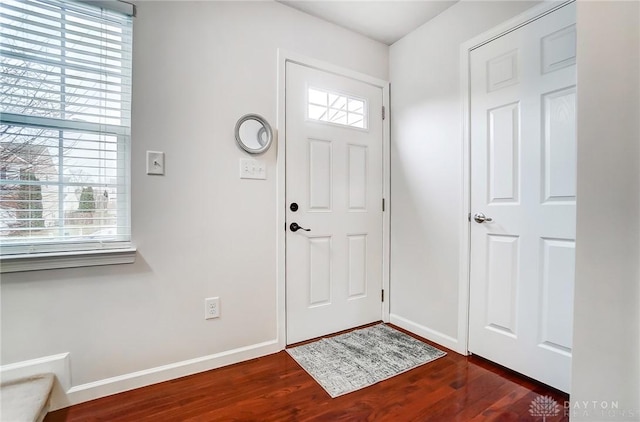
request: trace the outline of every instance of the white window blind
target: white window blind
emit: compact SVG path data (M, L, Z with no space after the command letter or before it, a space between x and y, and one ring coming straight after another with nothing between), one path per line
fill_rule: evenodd
M65 0L1 0L0 9L0 249L3 256L15 254L78 251L128 247L130 240L130 126L132 17L89 4Z

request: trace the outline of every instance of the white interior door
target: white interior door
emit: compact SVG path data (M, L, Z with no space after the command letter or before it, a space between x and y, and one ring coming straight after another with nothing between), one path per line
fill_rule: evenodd
M570 389L575 251L576 163L576 48L575 5L571 4L478 48L471 52L471 212L470 323L469 351L566 392ZM492 220L482 222L482 215Z
M382 313L381 291L382 287L382 200L383 189L382 166L383 161L382 102L382 89L363 82L289 62L286 66L286 287L287 344L293 343L380 320ZM293 222L304 228L292 231Z

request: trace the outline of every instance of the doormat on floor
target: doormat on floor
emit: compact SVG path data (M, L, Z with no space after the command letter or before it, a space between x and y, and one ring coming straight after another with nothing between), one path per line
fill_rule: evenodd
M367 387L444 356L446 353L384 324L379 324L373 326L353 331L334 337L324 338L314 342L286 350L326 391L333 398Z

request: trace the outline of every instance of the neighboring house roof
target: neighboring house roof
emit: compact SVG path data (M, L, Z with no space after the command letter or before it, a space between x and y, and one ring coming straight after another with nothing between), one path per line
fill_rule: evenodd
M47 151L48 147L45 145L24 143L20 144L10 143L6 143L3 145L0 144L0 160L2 167L6 167L9 164L13 164L21 166L34 166L34 161L37 166L53 167L54 165L52 157Z

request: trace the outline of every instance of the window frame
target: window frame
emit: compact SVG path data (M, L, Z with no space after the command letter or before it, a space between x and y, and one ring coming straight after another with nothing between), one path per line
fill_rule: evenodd
M369 113L370 115L369 103L366 99L341 90L333 90L325 88L319 85L307 84L305 95L305 121L312 123L331 126L363 132L369 132ZM344 97L347 104L347 109L343 111L348 122L348 114L355 114L362 115L363 119L363 127L354 126L349 124L337 123L333 121L317 119L310 116L309 110L309 106L327 107L326 108L328 113L332 110L340 110L332 107L327 102L327 106L311 102L310 97L310 90L313 90L324 93L328 96L333 95ZM363 113L351 112L348 109L348 101L350 100L359 101L363 103Z
M123 164L123 185L126 189L125 199L117 201L117 226L127 227L126 240L106 241L102 240L66 241L62 238L39 242L26 240L22 242L0 242L0 273L118 264L134 263L136 255L136 248L131 239L131 148L130 132L131 120L128 115L123 126L82 121L61 119L42 116L2 112L0 116L1 125L18 126L28 128L44 128L56 131L69 131L114 136L116 140L118 158ZM69 3L86 3L97 9L114 10L124 15L135 16L135 7L127 3L117 1L85 2L81 1L77 2L69 1ZM129 96L128 101L131 101L131 82L122 93ZM132 38L128 47L132 46ZM130 72L127 77L132 77ZM64 186L64 182L59 182Z

